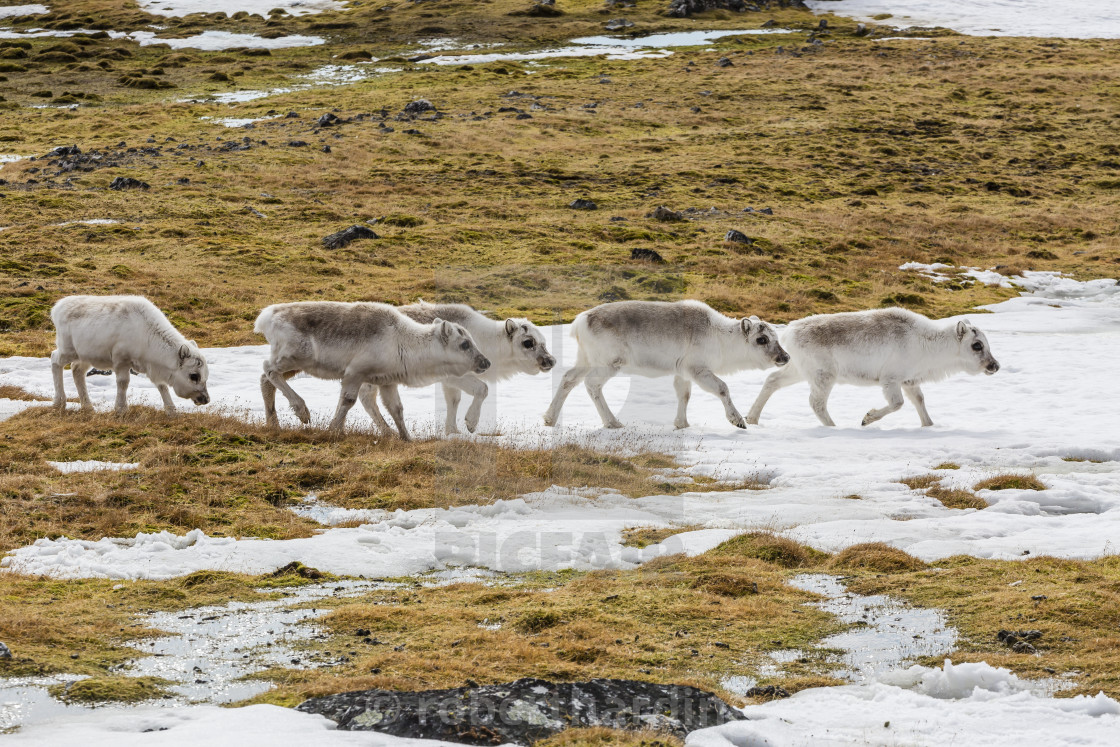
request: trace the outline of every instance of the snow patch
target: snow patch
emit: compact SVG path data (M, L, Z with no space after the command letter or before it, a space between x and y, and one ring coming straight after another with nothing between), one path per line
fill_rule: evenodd
M92 460L80 461L58 462L48 460L47 464L64 474L100 471L118 471L138 469L141 465L137 463L120 463Z
M4 6L0 8L0 18L18 17L29 15L45 14L51 12L47 6L40 4L26 4L24 5Z
M1064 3L1056 8L1052 0L839 0L807 0L807 5L816 13L832 13L874 23L875 15L890 14L889 23L900 26L939 27L949 28L964 34L978 36L1015 36L1081 38L1120 38L1120 7L1112 0L1081 0L1076 3Z
M238 12L246 12L268 18L271 10L279 8L294 16L322 13L326 11L347 9L345 3L337 0L228 0L221 2L214 0L137 0L140 9L150 14L171 17L180 17L196 13L224 13L230 16Z

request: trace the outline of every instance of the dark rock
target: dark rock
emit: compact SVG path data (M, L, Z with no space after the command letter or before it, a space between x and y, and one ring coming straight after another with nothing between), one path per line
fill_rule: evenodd
M412 128L414 129L408 129L402 130L402 134L415 135L421 135L423 134L420 130Z
M758 213L766 215L773 215L773 211L772 208L768 207L757 211Z
M624 288L617 286L612 286L598 295L598 300L605 302L614 302L630 299L630 295Z
M1011 646L1012 652L1023 654L1037 654L1038 652L1036 648L1031 644L1025 641L1018 641Z
M868 35L869 31L867 26L862 23L858 23L855 30L854 34L861 37Z
M555 6L554 0L541 0L535 3L525 10L511 12L507 15L514 16L541 17L556 17L564 15L564 12Z
M604 28L609 31L614 31L633 27L635 24L627 19L621 18L611 19L606 23Z
M327 236L322 239L323 245L328 249L337 249L345 247L354 240L363 239L376 239L380 237L373 231L367 227L360 224L356 224L344 230Z
M57 157L76 156L81 154L81 149L75 145L58 147L46 154L45 158Z
M531 119L534 117L530 114L526 113L520 113L514 118L518 120Z
M375 731L396 736L482 745L509 743L528 745L571 728L603 727L612 729L653 730L680 738L696 730L745 718L713 694L689 686L663 685L627 680L597 679L579 683L557 683L525 677L512 683L415 692L372 690L343 693L305 701L296 710L321 714L337 722L342 730Z
M326 144L321 147L322 152L327 153L331 153L331 146Z
M286 143L290 147L305 147L309 145L306 141L298 140L293 140Z
M436 111L436 107L429 101L425 99L419 99L405 105L403 111L408 114L419 114L430 111Z
M622 216L613 216L608 220L611 222L626 222L628 219Z
M664 264L665 261L661 255L654 250L645 248L636 248L631 251L631 260L649 261L655 264Z
M761 24L761 28L773 28L779 25L777 21L773 19L770 19Z
M109 186L110 190L126 190L137 189L146 190L150 189L150 184L131 177L118 177L113 180Z
M12 654L10 650L7 645L0 641L0 660L7 659L12 659Z
M680 212L674 211L664 206L658 206L650 213L645 216L658 221L665 222L676 222L683 221L684 217Z
M785 698L790 697L790 693L780 686L768 685L760 687L756 686L751 688L745 693L746 697L756 697L772 699Z
M757 12L774 5L780 8L808 9L803 0L768 0L764 3L759 0L748 2L744 0L671 0L668 10L667 15L677 17L689 17L693 15L714 10L728 10L738 12L752 11Z
M597 210L598 208L596 203L589 199L583 198L579 198L574 200L569 204L569 208L576 210Z
M316 124L321 127L328 127L340 124L343 121L333 113L328 112L324 114L318 119Z
M754 244L753 239L752 239L741 232L733 229L728 231L724 238L725 243L726 242L748 244Z
M1046 600L1049 598L1045 595L1033 595L1031 598L1032 601L1041 601Z
M716 63L717 67L724 68L734 66L734 64L729 58L725 57L721 57Z
M286 119L297 118L300 116L297 112L293 111L289 111L285 116Z

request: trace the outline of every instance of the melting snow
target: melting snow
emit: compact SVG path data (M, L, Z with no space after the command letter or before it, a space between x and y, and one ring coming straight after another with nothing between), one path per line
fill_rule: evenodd
M65 474L83 472L106 471L117 471L138 469L141 465L138 463L122 463L108 462L93 460L86 461L76 461L62 462L48 461L47 464L59 471Z
M0 8L0 18L18 17L21 16L39 14L45 14L51 12L47 6L40 4L26 4L24 5L4 6Z
M221 2L214 0L137 0L140 9L152 14L171 17L180 17L195 13L224 13L231 16L238 12L246 12L268 18L269 11L279 8L294 16L315 14L330 10L345 10L345 3L338 0L228 0Z

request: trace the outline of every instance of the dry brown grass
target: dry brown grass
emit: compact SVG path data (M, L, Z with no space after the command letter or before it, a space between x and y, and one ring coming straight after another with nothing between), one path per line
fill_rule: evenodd
M979 482L974 486L974 490L1003 490L1007 489L1030 490L1046 490L1047 486L1037 478L1031 475L1012 473L1006 473L987 478Z
M955 509L984 509L989 505L984 499L967 490L946 488L941 485L941 477L934 474L929 474L904 478L900 482L913 490L919 490L924 491L926 495L937 500L947 507ZM957 465L948 466L944 463L934 469L960 469Z
M626 546L642 548L659 543L671 536L685 532L703 529L702 525L681 525L660 528L642 527L636 527L625 529L622 533L623 540L622 544Z
M849 570L862 570L880 573L893 573L918 570L927 567L924 562L901 550L880 542L854 545L845 549L831 559L828 564L830 568Z
M19 387L11 385L0 385L0 399L8 399L22 401L49 401L49 398L33 394Z
M1031 678L1059 677L1071 680L1075 687L1061 695L1106 693L1112 697L1120 696L1120 557L1113 556L1093 561L1075 561L1041 557L1018 561L997 561L957 557L934 563L931 568L900 573L864 575L848 580L849 589L861 594L886 593L919 606L945 610L949 622L963 635L951 657L955 661L985 661ZM1015 653L996 638L1000 630L1038 629L1043 637L1033 642L1041 655ZM940 665L939 659L928 664Z
M731 553L710 553L697 557L667 556L632 571L604 571L569 577L546 574L519 587L487 587L472 583L439 588L374 592L360 600L344 603L322 620L332 638L311 646L310 660L335 661L345 653L350 661L326 669L275 670L266 675L280 686L257 700L289 704L316 695L362 688L417 689L461 686L468 678L482 684L505 682L525 675L572 682L595 677L629 678L655 682L689 684L730 697L719 684L724 675L750 673L762 653L777 647L802 647L836 629L834 618L804 604L815 596L788 586L783 567ZM771 678L776 685L793 676L826 676L832 665L819 658L792 673Z
M32 408L0 424L0 461L7 465L0 475L0 549L14 548L44 537L66 536L90 539L165 530L181 533L198 527L213 535L283 538L311 536L320 526L287 510L301 497L314 491L325 502L346 507L390 510L492 503L555 486L610 488L631 496L693 491L729 490L742 485L703 481L685 486L649 478L677 465L671 457L651 452L621 457L570 445L521 450L466 440L405 442L355 432L339 437L316 429L276 430L215 414L173 417L145 408L135 408L124 418L108 414L58 414L47 408ZM81 459L141 463L134 471L60 474L45 463Z
M23 676L64 672L101 677L108 675L113 667L144 654L125 644L158 635L157 631L136 624L136 617L142 613L224 603L233 600L258 600L263 598L254 588L298 585L310 582L295 572L275 577L260 578L215 571L203 571L165 582L143 581L124 583L108 579L61 580L4 573L0 585L0 639L10 647L14 658L0 661L0 676Z
M569 729L553 737L535 742L533 747L683 747L683 741L677 738L656 732L630 731L615 730L604 728L590 728L586 729Z
M539 321L567 320L614 288L633 298L701 298L730 313L755 313L779 321L807 314L901 303L936 317L1006 297L1011 291L926 280L896 269L906 259L1067 271L1083 276L1114 275L1120 240L1114 222L1120 191L1107 185L1115 170L1112 115L1102 106L1103 86L1120 75L1115 41L1062 41L1060 53L1037 40L944 37L932 42L877 44L851 36L854 24L838 19L824 49L798 57L773 53L801 43L796 37L740 37L657 61L574 59L546 63L531 76L517 62L456 68L393 63L405 69L357 85L281 95L235 107L165 102L188 94L284 85L336 55L366 47L382 56L431 34L535 44L599 30L601 3L577 0L557 20L509 17L523 0L501 0L482 9L476 3L442 6L436 34L421 3L384 13L365 5L350 13L275 21L268 30L315 33L315 23L346 22L323 47L274 51L270 57L170 50L95 39L79 45L93 55L124 47L134 56L112 61L112 69L33 60L55 40L33 40L28 71L0 82L0 94L20 108L0 111L0 138L6 150L40 154L61 143L112 151L118 142L162 149L160 156L131 156L122 167L56 176L45 161L4 166L6 231L0 234L1 353L47 353L51 344L46 310L60 296L81 290L145 292L204 345L255 342L250 320L265 303L303 298L466 301L501 314L525 314ZM377 224L383 238L327 252L318 239L347 225L391 214L414 216L419 225ZM35 87L100 92L103 101L76 111L27 108ZM635 11L645 30L761 23L770 13L689 21L658 18L650 8ZM120 29L149 17L121 5L80 1L46 23L79 22L83 9L106 9ZM269 120L242 134L199 119L203 116L251 116L292 108L301 118ZM421 92L448 115L438 122L396 123L391 117ZM171 93L123 87L118 78L158 67L178 89ZM676 225L643 217L657 204L719 210ZM185 34L203 25L263 31L262 19L194 19L170 22ZM156 179L142 200L104 188L118 174ZM542 97L531 121L495 113L501 106L529 107L509 90ZM328 109L367 117L320 131L311 121ZM654 248L668 261L664 266L630 260L632 248ZM727 246L721 237L733 227L756 239L751 246ZM804 27L817 24L810 14L781 10L779 20ZM108 217L119 225L57 227L66 220ZM577 196L592 197L600 211L571 211L566 205ZM253 139L248 152L217 149L243 134ZM205 81L214 69L234 76L235 86ZM775 208L773 217L740 212L746 206ZM378 129L383 106L397 132ZM735 67L715 68L721 55L735 60ZM308 148L286 147L292 138L308 141Z
M732 558L753 558L788 569L808 568L818 565L826 558L826 554L792 540L766 532L749 532L730 539L711 551L714 555Z

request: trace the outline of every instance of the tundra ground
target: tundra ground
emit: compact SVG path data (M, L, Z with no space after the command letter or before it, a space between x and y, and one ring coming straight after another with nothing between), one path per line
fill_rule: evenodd
M0 167L0 355L45 355L53 348L49 306L67 293L143 293L202 346L261 342L250 329L261 306L287 300L465 301L484 309L555 323L603 300L700 298L726 313L786 321L810 314L899 304L938 318L1008 297L1013 291L954 281L938 283L896 269L905 261L1068 272L1083 278L1116 275L1120 250L1119 41L967 38L936 31L932 41L882 41L854 36L855 23L835 18L820 47L805 40L818 18L795 10L677 20L658 15L664 3L641 0L629 16L641 31L758 27L771 17L797 34L729 37L664 58L632 61L593 58L435 66L413 61L424 40L443 37L525 51L600 32L607 15L593 0L560 0L560 17L525 17L530 1L404 3L358 0L353 11L298 17L150 17L125 0L75 0L16 26L95 31L64 38L0 39L0 151L35 157ZM370 628L392 643L328 669L268 671L278 688L261 699L284 703L353 687L453 686L533 674L567 678L626 676L692 683L721 692L727 673L750 673L773 647L810 647L837 627L786 580L804 569L844 574L855 592L881 592L945 611L963 636L954 660L987 660L1029 677L1067 677L1077 692L1119 694L1117 560L1004 562L954 558L929 565L879 547L830 557L780 540L750 535L697 558L665 558L638 570L522 577L497 590L475 585L395 591L341 603L325 621L332 636L309 654L349 651L355 628ZM647 479L675 464L662 454L616 457L579 449L513 451L461 441L411 444L307 431L275 433L215 415L174 419L141 409L123 419L32 411L0 425L0 550L63 534L93 539L161 529L266 537L304 537L317 528L284 507L311 489L348 508L410 508L483 503L558 484L613 487L630 496L681 489ZM299 575L260 578L206 572L167 582L70 581L8 576L0 590L0 636L17 654L0 675L70 672L95 676L97 697L135 697L109 670L137 653L124 643L159 633L135 626L140 613L261 597L255 589L309 582ZM185 37L206 30L322 36L324 45L260 53L143 47L96 31L141 31L156 22ZM762 682L791 690L835 681L823 654ZM56 475L44 460L93 459L143 463L138 472ZM1003 629L1040 629L1039 656L1014 653L995 637ZM321 237L367 220L380 237L326 250ZM329 64L366 79L344 86L315 86L305 77ZM233 106L206 100L211 94L308 86ZM979 506L970 491L948 491L908 477L949 506ZM444 116L403 117L405 104L424 97ZM555 744L626 743L599 733L557 738ZM147 190L109 190L117 176L147 182ZM670 530L632 532L630 544L657 542ZM220 117L262 118L249 129L222 127ZM684 213L668 223L646 217L659 205ZM69 144L81 148L80 158L42 156ZM575 198L592 199L598 210L571 210ZM631 258L634 249L652 250L665 261ZM724 243L733 228L750 241ZM340 123L316 125L329 111Z

